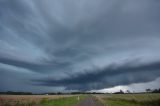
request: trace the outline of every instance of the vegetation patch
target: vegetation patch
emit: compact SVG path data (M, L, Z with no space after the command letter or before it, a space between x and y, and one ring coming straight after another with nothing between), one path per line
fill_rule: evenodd
M81 95L80 97L79 95L79 99L78 101L77 96L68 97L64 97L57 99L53 99L45 98L40 101L41 102L35 103L37 102L24 103L18 102L14 104L6 103L5 103L1 106L69 106L73 104L75 104L84 98L85 97Z
M160 106L160 98L159 100L145 101L137 101L133 99L133 100L118 99L117 99L108 99L106 100L106 104L108 104L110 106Z
M103 104L109 106L160 106L160 95L159 93L153 94L146 93L144 94L108 94L101 96L97 96L100 98L104 101Z

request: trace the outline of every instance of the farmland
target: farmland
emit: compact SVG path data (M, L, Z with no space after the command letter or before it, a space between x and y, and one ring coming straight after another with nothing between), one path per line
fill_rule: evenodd
M94 103L94 106L160 106L160 93L144 93L142 94L92 94L84 95L86 94L72 95L0 95L0 106L93 106ZM78 96L80 97L78 101Z
M77 97L77 95L0 95L0 106L65 106L69 105L74 104L77 102L78 102ZM78 96L80 97L80 101L83 97L83 96Z
M160 94L158 93L153 94L153 93L151 94L147 93L145 94L110 94L100 95L96 95L97 99L102 102L105 106L107 105L108 106L160 106Z

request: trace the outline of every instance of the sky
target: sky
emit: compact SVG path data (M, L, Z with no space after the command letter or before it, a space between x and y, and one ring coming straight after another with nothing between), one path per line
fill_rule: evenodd
M18 91L41 92L55 92L59 91L63 92L70 91L92 91L109 92L116 91L120 89L124 90L141 91L145 90L147 88L160 88L160 16L159 12L160 8L160 0L0 0L0 91Z

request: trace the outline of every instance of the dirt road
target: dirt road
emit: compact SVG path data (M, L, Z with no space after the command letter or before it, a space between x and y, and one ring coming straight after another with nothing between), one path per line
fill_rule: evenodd
M102 106L100 103L95 100L92 96L89 96L87 97L83 100L78 103L79 104L73 105L76 106Z

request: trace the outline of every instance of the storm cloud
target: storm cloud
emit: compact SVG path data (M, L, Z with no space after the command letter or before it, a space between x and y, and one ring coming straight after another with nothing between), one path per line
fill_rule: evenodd
M160 62L155 63L138 66L133 66L125 65L127 64L118 67L114 65L112 65L108 67L103 69L95 70L91 73L87 72L82 74L74 75L70 75L70 77L59 79L57 80L53 78L51 79L34 80L36 81L34 82L41 82L38 84L42 85L51 86L66 86L66 89L73 90L71 89L86 90L99 89L103 88L112 87L119 85L125 85L133 83L146 82L148 82L154 80L158 77L160 76L159 70L160 66Z
M58 87L65 90L87 90L108 88L120 85L127 85L135 83L144 83L153 81L160 77L160 16L159 12L160 8L160 1L156 0L98 0L66 0L37 0L39 1L31 0L0 0L0 86L1 86L0 90L4 91L13 88L13 90L27 90L27 87L31 92L38 88L40 92L42 91L40 87L45 87L52 91ZM13 83L11 86L9 82Z

